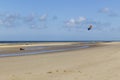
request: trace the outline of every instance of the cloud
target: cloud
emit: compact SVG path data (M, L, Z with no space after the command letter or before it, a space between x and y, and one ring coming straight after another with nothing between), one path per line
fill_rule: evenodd
M7 27L11 27L14 26L14 25L17 21L19 17L19 15L17 14L12 14L6 13L8 14L4 14L4 15L0 17L0 25Z
M87 19L84 17L80 17L76 18L77 19L72 18L66 21L68 22L65 22L65 29L67 26L68 29L75 28L73 29L87 30L87 28L90 26L88 25L93 25L93 30L102 31L108 31L112 29L111 25L112 24L108 22L104 22L95 20Z
M99 12L107 15L110 17L118 17L119 16L115 11L111 9L106 7L107 8L101 8L103 9L99 10Z
M48 15L46 14L44 14L41 16L34 14L28 14L27 16L14 13L5 13L7 14L2 15L4 14L0 14L0 26L3 27L7 28L16 27L25 27L32 28L30 27L35 28L40 28L38 29L42 28L45 28L47 25L46 20L47 22Z
M76 20L71 18L71 19L65 22L66 26L75 26L76 24Z
M40 18L40 21L46 21L48 16L47 14L42 14L44 15L40 16L39 20Z
M72 18L66 21L65 24L66 26L70 27L74 27L79 25L83 23L82 22L86 21L86 18L84 17L77 17L79 18L74 19L76 18Z
M76 19L76 23L80 23L87 20L86 19L85 17L78 17L78 19Z
M24 17L24 21L29 22L30 22L34 21L35 17L34 13L33 15L32 13L31 15Z
M110 9L106 7L107 8L103 8L98 12L105 13L109 13L110 11Z
M31 29L42 29L47 28L49 24L52 21L48 22L48 15L46 14L41 15L41 16L34 14L28 14L27 16L14 13L8 13L6 14L5 14L1 16L0 17L0 26L3 27L7 28L10 27L8 28L14 27L12 28L17 27L27 27ZM67 20L65 20L64 25L66 28L84 29L86 30L91 23L94 27L93 29L96 30L102 30L109 29L111 25L110 23L98 21L90 20L85 17L79 16L78 17L69 19ZM114 15L110 14L110 16L115 16L115 13ZM63 25L62 22L61 25ZM54 23L53 19L52 20ZM107 12L107 9L106 10ZM56 20L56 17L55 18Z

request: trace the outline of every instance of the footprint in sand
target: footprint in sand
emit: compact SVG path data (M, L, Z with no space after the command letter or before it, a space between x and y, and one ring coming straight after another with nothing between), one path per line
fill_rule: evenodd
M50 72L46 72L50 74L53 72L49 71Z
M14 75L11 75L11 76L10 80L21 80L21 79Z
M65 69L63 72L67 72Z
M59 72L59 70L56 70L56 72Z
M72 71L62 70L56 70L55 73L61 73L61 72L64 73L70 72ZM51 74L55 72L50 71L46 73Z
M83 72L79 71L77 72L81 73Z

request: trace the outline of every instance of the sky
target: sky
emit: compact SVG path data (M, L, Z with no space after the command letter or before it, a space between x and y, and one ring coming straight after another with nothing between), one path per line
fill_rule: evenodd
M100 40L120 40L120 23L119 25L120 17L120 0L0 0L0 41L24 41L22 40L31 41L73 41ZM89 31L86 29L90 26L88 25L93 25L93 28Z

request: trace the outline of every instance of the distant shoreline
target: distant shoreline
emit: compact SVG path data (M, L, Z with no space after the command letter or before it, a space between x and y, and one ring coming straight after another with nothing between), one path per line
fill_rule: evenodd
M0 43L34 43L47 42L120 42L120 41L118 41L112 40L114 41L110 40L112 41L102 40L82 40L80 41L0 41Z

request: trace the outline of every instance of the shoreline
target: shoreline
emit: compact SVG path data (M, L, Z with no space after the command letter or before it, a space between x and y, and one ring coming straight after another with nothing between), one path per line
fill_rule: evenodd
M55 45L50 45L46 47L47 46L40 46L33 44L30 46L31 45L24 46L25 51L24 49L24 51L21 51L17 50L16 52L16 49L12 51L8 50L7 52L7 47L8 49L12 47L13 48L17 48L18 50L18 46L20 47L24 47L21 45L13 45L9 47L9 45L3 47L6 48L6 52L5 50L1 51L0 52L0 58L5 57L21 56L23 56L36 55L43 54L47 54L51 53L60 52L72 51L82 49L90 48L91 47L96 46L96 43L93 44L89 43L90 44L86 43L80 43L76 42L78 43L75 42L73 45L73 43L65 45L66 44L62 45L63 44ZM39 50L36 49L37 47L38 49ZM54 44L53 42L52 44ZM78 45L79 44L81 45ZM31 50L32 49L34 50Z
M0 58L11 57L16 57L23 56L36 55L46 54L50 54L53 53L51 54L58 52L56 53L64 52L73 51L77 50L91 48L88 46L82 46L75 48L66 49L52 50L46 50L42 51L28 52L19 53L15 53L3 54L5 53L0 54Z

